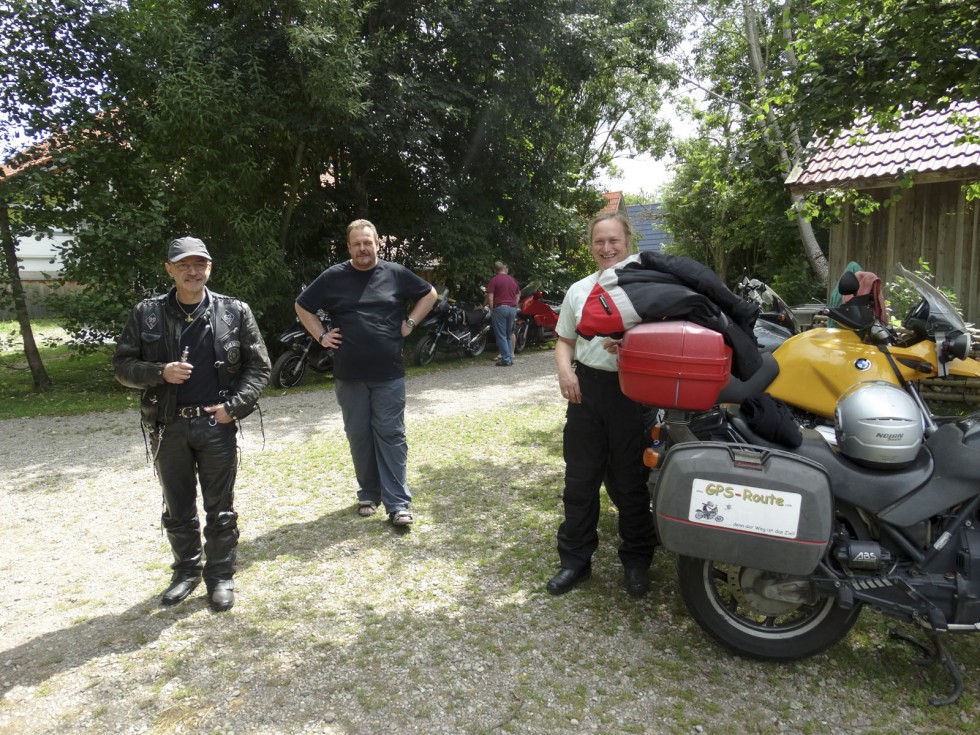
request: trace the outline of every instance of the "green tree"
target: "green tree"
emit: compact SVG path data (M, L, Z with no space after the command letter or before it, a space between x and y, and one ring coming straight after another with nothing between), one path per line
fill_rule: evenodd
M164 243L173 235L194 234L206 239L216 258L214 286L249 300L266 328L287 317L298 285L345 255L344 225L357 215L371 217L384 235L385 256L413 265L438 263L445 281L461 291L484 281L493 258L503 257L528 274L569 279L584 263L581 220L601 206L593 181L611 157L611 144L661 145L663 130L652 116L671 70L657 59L675 40L663 0L550 2L531 11L517 0L403 3L308 0L213 3L202 0L73 0L80 11L57 32L72 39L68 56L87 60L81 83L64 87L65 105L36 97L25 104L40 118L34 132L59 131L51 196L63 204L60 222L76 234L64 254L67 275L91 286L64 307L77 325L88 321L112 330L135 298L164 286L160 264ZM32 89L43 77L33 56L56 51L58 45L43 34L18 46L14 85Z
M711 218L701 223L688 219L700 232L701 239L728 233L729 238L700 244L704 257L718 269L726 270L732 253L754 251L752 227L737 226L735 222L748 222L743 212L760 221L756 230L771 230L769 223L788 212L796 229L794 252L784 257L797 263L801 252L818 280L826 280L827 259L813 226L786 192L779 189L792 168L802 159L807 133L792 120L781 117L771 102L772 91L793 61L785 52L792 29L787 25L785 11L773 3L754 3L747 0L716 0L688 5L691 13L699 19L692 37L693 51L686 64L684 78L701 90L703 113L698 115L700 141L680 147L678 155L692 155L692 161L679 163L687 176L698 175L711 179L677 183L672 190L671 204L685 202L688 209L698 194L717 197L714 202L704 199ZM787 234L780 224L778 242L784 242ZM732 237L732 229L741 232L745 242ZM689 194L677 188L686 186L695 187Z
M792 16L796 26L792 51L799 60L777 94L792 100L797 117L810 117L818 135L833 135L865 118L885 127L895 123L899 115L927 109L945 109L950 102L980 100L980 14L974 4L952 0L825 0L802 5ZM980 120L964 121L965 127L975 135L980 129Z
M0 21L0 161L12 163L0 177L0 233L4 254L4 291L15 313L23 337L25 353L35 388L43 391L50 383L34 339L18 263L17 242L27 235L44 234L67 222L66 210L51 187L51 177L44 174L59 165L59 143L64 140L62 120L80 117L98 106L105 79L99 69L111 45L105 39L101 19L107 4L98 2L85 4L52 0L14 0L3 5ZM49 139L49 145L30 147L31 140Z
M85 278L108 276L101 252L126 253L140 268L129 277L133 285L158 284L163 243L175 234L194 234L208 241L216 258L215 287L248 299L259 316L280 312L293 287L289 268L296 259L297 230L312 226L300 215L303 207L316 211L315 233L320 231L325 205L322 190L330 176L326 155L335 129L352 125L362 113L356 39L360 18L348 5L320 0L219 4L189 0L150 2L136 0L115 16L121 47L127 51L112 58L112 113L104 117L103 135L88 159L79 154L70 182L75 191L91 192L85 203L114 208L80 231L67 256L68 269ZM90 174L111 159L117 176L108 188Z
M674 41L665 4L648 0L614 3L601 0L571 4L558 0L538 4L533 11L518 1L448 3L438 1L416 4L410 13L399 3L378 3L364 35L370 47L372 113L368 126L351 132L356 138L346 146L355 158L351 173L366 182L358 190L369 191L363 172L372 172L370 204L385 232L397 232L421 258L440 261L441 276L463 291L485 281L492 261L499 256L511 264L513 272L548 281L558 269L579 267L582 219L601 206L593 182L621 141L666 141L663 130L653 119L669 69L654 59ZM402 178L386 180L388 172L402 172Z
M809 267L799 257L798 233L794 224L785 214L791 200L780 178L772 176L771 171L777 164L774 156L765 157L738 147L739 139L727 126L733 121L710 114L701 114L698 136L677 144L675 175L665 188L662 201L666 226L675 235L671 252L687 255L709 265L732 286L744 273L764 279L792 303L814 298L814 279L807 277Z

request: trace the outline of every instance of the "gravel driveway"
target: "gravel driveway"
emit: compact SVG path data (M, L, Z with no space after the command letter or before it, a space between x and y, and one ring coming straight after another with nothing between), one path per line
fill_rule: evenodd
M499 422L513 442L492 431L479 455L447 464L413 450L409 457L420 520L409 534L398 533L379 517L357 520L340 414L332 391L294 392L262 399L264 439L257 414L245 422L238 504L242 524L237 607L221 616L209 612L201 590L177 608L161 609L158 597L168 579L169 550L159 527L159 488L147 463L136 412L0 421L0 540L0 733L538 733L884 733L972 731L978 693L976 658L963 661L968 686L963 706L945 709L938 723L931 708L909 704L909 693L932 682L909 664L910 655L861 630L830 654L780 667L730 657L704 638L687 616L676 593L670 555L659 554L653 571L659 590L639 602L624 594L615 549L613 512L605 512L593 579L565 597L551 598L542 588L556 565L553 535L560 513L560 429L563 411L550 351L521 354L511 369L496 369L485 356L456 368L409 379L409 441L448 453Z

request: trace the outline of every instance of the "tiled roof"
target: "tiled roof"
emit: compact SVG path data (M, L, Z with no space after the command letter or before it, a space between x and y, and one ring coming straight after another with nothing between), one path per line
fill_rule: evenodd
M616 191L614 192L607 192L602 195L606 200L605 206L600 210L599 214L604 214L608 212L614 212L618 210L625 210L623 203L623 191Z
M963 131L949 120L949 112L927 112L919 117L902 121L897 130L873 132L853 142L848 142L849 134L843 134L830 146L825 140L817 141L815 155L802 167L797 166L785 182L791 189L801 191L822 189L847 185L858 188L889 184L910 171L918 175L928 175L934 180L946 175L950 178L967 178L980 177L980 143L958 143ZM980 116L980 102L956 103L950 109L973 117Z
M34 166L48 164L52 159L49 151L50 146L46 141L27 150L15 154L5 161L0 162L0 176L5 178L12 177Z
M663 216L660 205L656 203L649 204L627 205L627 211L633 230L637 234L639 250L660 252L665 245L670 245L673 240L673 234L662 228Z

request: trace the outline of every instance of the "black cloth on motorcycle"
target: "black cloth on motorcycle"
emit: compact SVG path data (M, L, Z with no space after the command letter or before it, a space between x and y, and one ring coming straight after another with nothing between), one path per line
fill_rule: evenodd
M710 268L690 258L648 251L628 257L619 267L603 271L587 300L577 330L586 340L598 336L619 336L638 323L668 320L686 320L720 333L733 352L731 373L738 378L745 381L760 368L763 363L752 331L760 308L734 294Z
M740 408L742 414L751 430L765 439L795 449L802 444L803 436L799 427L793 419L790 408L786 403L764 392L741 401Z
M476 326L481 324L485 321L486 313L483 308L478 307L465 311L465 321L468 326Z
M888 324L887 310L884 299L881 279L875 273L866 271L858 271L854 273L858 281L858 289L854 295L849 294L842 297L842 303L846 304L853 298L868 295L875 316L880 322Z
M430 292L432 286L410 270L398 264L380 260L371 271L357 271L348 261L332 266L320 274L296 299L300 306L313 313L322 308L333 316L333 326L340 329L342 344L334 353L334 377L340 380L365 381L386 381L404 377L403 340L400 330L405 314L406 300L417 301Z

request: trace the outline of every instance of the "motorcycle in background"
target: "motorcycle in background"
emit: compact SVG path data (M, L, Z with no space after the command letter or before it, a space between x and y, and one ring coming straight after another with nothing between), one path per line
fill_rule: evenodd
M522 292L522 298L518 305L517 319L515 325L515 354L523 351L529 343L543 343L553 341L557 339L555 328L557 324L560 307L560 303L545 300L542 291L535 289L526 295Z
M841 328L808 330L787 339L746 383L725 383L731 353L718 334L685 322L642 324L627 332L620 350L620 377L627 395L641 402L665 407L665 421L653 431L664 448L648 450L657 529L664 548L677 554L678 585L689 613L705 632L737 654L761 660L787 661L813 656L835 645L849 632L864 607L919 627L927 642L893 631L893 637L911 644L943 667L954 687L949 694L931 699L934 706L956 702L963 690L962 676L943 642L948 635L980 632L980 412L956 417L935 417L920 396L915 382L927 378L980 378L980 363L971 356L971 335L959 313L940 291L899 264L895 270L922 298L905 317L902 330L877 320L868 296L857 296L858 279L846 272L838 289L853 298L827 313ZM624 368L645 340L645 356L683 331L685 357L665 350L624 376ZM790 406L789 434L778 402L766 411L764 392ZM706 502L715 503L724 521L705 517Z
M761 280L744 275L735 288L737 295L761 307L754 329L754 334L760 350L770 352L775 349L790 337L803 331L801 324L795 313L775 291Z
M471 357L479 356L485 349L491 324L488 308L479 306L466 307L448 297L445 290L430 313L419 326L429 331L417 342L413 357L415 365L423 366L431 363L436 353L442 351L457 351Z
M320 373L332 372L333 365L333 350L320 345L297 319L296 325L283 332L278 341L286 346L286 350L278 357L273 366L270 381L275 388L290 388L298 385L308 368ZM320 309L317 313L325 331L330 331L333 325L328 314Z

